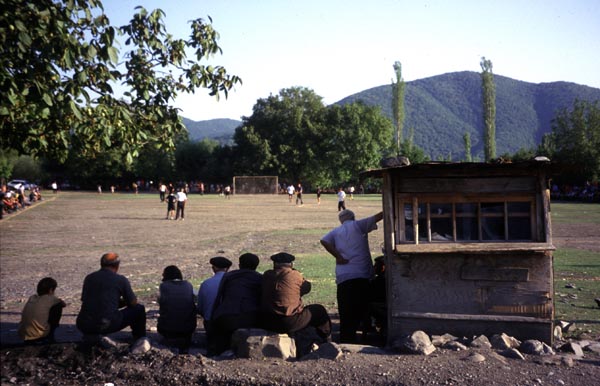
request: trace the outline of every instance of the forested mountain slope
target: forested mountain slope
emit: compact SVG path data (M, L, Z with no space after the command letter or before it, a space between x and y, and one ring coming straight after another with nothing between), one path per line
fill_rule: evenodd
M470 132L473 155L482 158L482 146L483 130L480 74L475 72L455 72L413 81L406 82L404 138L414 129L414 142L420 146L433 158L450 156L454 160L464 159L464 146L463 137L466 132ZM496 93L496 126L497 154L512 153L522 148L531 148L538 145L544 133L551 132L551 122L557 110L571 107L575 99L591 101L600 100L600 89L566 82L558 82L535 84L495 75ZM385 115L391 117L391 85L382 85L347 97L336 103L343 104L361 100L367 104L380 106Z
M476 158L483 159L482 139L483 132L481 92L481 81L479 73L466 71L450 73L412 81L406 82L404 138L413 130L415 143L424 149L426 154L435 160L441 157L457 161L464 159L464 144L463 137L466 132L470 133L472 148L472 155ZM556 82L535 84L495 75L496 93L496 124L497 154L513 153L522 148L534 148L539 144L543 134L551 132L551 121L558 110L571 107L575 99L590 101L600 100L600 89L566 82ZM192 140L199 140L206 137L215 139L224 144L230 143L236 127L240 125L241 121L226 119L219 119L196 122L183 118ZM371 88L349 96L335 103L345 104L360 100L367 104L380 106L383 113L391 119L391 84Z

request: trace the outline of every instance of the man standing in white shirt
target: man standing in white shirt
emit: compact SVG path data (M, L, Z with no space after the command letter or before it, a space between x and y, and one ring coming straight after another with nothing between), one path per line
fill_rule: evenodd
M181 220L184 220L184 214L185 204L187 200L187 196L185 192L183 186L177 193L177 205L175 221L176 220L178 219L180 214L181 214Z
M291 203L294 195L295 190L295 186L294 188L293 184L290 184L287 188L287 192L289 200L290 204Z
M337 197L338 195L338 211L346 210L345 201L346 195L342 187L341 186L338 190Z

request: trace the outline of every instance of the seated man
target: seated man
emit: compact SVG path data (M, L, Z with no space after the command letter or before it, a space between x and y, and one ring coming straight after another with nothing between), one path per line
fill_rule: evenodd
M282 252L270 257L274 264L274 269L266 271L263 275L261 305L261 316L263 328L280 333L293 333L309 326L314 326L323 343L331 340L331 321L325 308L318 304L312 304L305 307L302 302L301 296L310 292L311 284L303 278L302 274L293 268L294 255Z
M181 354L187 352L191 343L191 339L197 324L193 287L189 282L183 279L182 274L177 266L172 265L166 267L163 272L163 277L159 289L159 296L158 300L159 308L159 315L157 325L157 329L160 334L167 339L181 340L180 349Z
M146 337L146 318L145 307L139 304L127 278L117 273L120 265L119 255L115 253L106 253L100 258L101 269L86 276L84 280L81 298L82 302L81 309L77 317L76 324L79 330L83 333L89 335L107 334L119 331L128 326L131 327L134 340Z
M47 277L40 280L37 285L37 294L30 297L23 310L18 332L20 337L24 340L26 344L43 343L55 343L54 332L58 328L62 313L62 309L67 306L64 301L54 295L58 283L53 278Z
M240 328L247 328L258 327L258 312L260 307L262 275L256 271L259 261L259 257L251 253L245 253L239 257L239 270L227 272L222 278L215 301L212 314L212 320L215 345L215 353L219 354L228 349L230 345L231 337L234 331Z
M198 312L204 319L203 323L206 332L208 353L210 355L216 354L214 336L211 321L213 308L221 280L232 264L230 260L224 257L218 256L210 259L210 261L214 275L201 283L198 293Z

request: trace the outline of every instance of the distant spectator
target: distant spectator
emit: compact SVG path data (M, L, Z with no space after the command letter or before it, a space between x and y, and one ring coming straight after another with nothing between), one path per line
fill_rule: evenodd
M159 186L159 197L161 202L164 202L166 195L167 190L167 186L163 183L161 182Z

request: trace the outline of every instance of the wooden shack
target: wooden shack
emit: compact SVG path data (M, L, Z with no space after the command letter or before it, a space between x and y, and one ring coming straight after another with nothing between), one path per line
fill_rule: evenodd
M431 335L449 333L458 336L492 335L504 332L519 339L535 339L551 343L553 336L553 250L551 229L549 183L548 178L551 163L546 160L514 163L427 163L379 169L362 173L362 177L379 177L383 179L383 200L388 322L388 346L402 336L421 329Z

